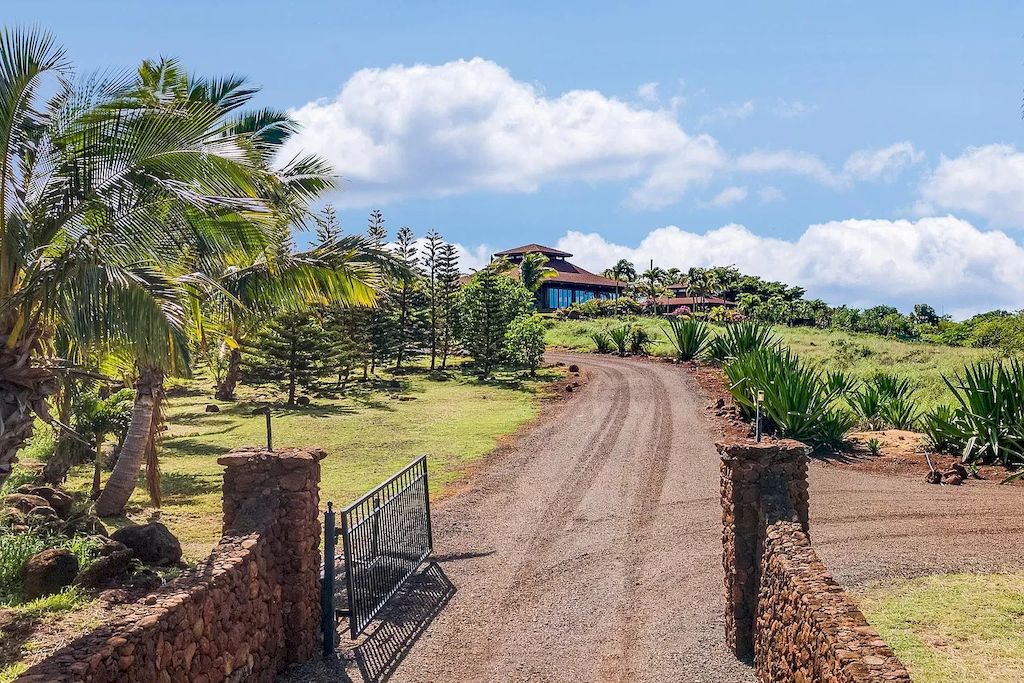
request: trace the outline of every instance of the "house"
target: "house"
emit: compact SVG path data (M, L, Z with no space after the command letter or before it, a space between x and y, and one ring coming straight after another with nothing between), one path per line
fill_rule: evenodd
M569 262L572 254L539 244L533 243L494 253L494 259L504 257L514 264L519 264L528 253L539 253L545 255L548 259L546 266L556 271L554 277L544 280L537 293L536 307L538 311L548 312L567 307L574 303L581 303L594 298L614 300L622 288L622 283L590 272Z
M717 307L734 308L738 303L715 296L693 296L688 293L688 287L681 282L666 286L673 296L660 298L656 301L659 307L666 307L669 312L684 306L694 311L701 310L706 310Z

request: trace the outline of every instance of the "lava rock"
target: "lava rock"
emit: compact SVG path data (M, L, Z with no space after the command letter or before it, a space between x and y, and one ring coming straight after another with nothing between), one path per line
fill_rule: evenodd
M220 413L220 407L215 404L207 404L205 407L205 413Z
M299 396L296 400L297 405L304 407L310 405L310 400L308 396Z
M67 519L71 515L73 501L71 496L51 486L41 486L25 485L18 488L18 492L23 494L37 496L43 498L54 511L63 519Z
M94 536L105 537L109 535L108 530L99 518L91 514L81 514L73 516L67 521L62 529L62 533L71 536L77 534L84 534Z
M938 484L942 483L942 474L937 470L930 470L926 476L927 483L934 484Z
M27 560L22 569L23 592L26 599L30 600L57 593L64 588L72 584L79 572L79 563L75 555L66 549L50 548L34 555Z
M960 486L963 483L964 479L955 469L950 469L942 473L941 479L941 483L948 485Z
M154 522L143 525L134 525L121 528L111 534L110 538L123 544L134 552L135 556L143 563L153 565L171 565L180 561L182 554L181 546L177 538L161 522Z
M36 495L23 493L16 493L7 496L5 499L5 504L22 512L27 513L34 508L42 506L49 507L48 500Z
M568 367L568 371L574 373L576 373L580 372L580 367L576 364L570 364Z
M115 549L104 556L98 558L81 571L75 579L74 584L86 589L93 590L126 574L130 568L133 556L133 552L121 545L121 549Z

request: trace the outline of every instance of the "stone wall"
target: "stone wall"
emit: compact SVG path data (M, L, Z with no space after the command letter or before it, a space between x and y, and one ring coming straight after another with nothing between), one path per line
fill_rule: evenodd
M725 571L726 641L739 658L754 662L759 681L787 681L854 683L874 681L911 681L906 670L814 553L808 534L807 447L798 442L784 440L760 443L738 442L717 444L722 457L723 561Z
M250 449L231 452L217 461L226 467L224 478L224 537L210 556L135 606L128 616L83 636L31 668L17 680L24 683L133 681L211 683L223 681L273 681L276 673L289 664L310 658L319 648L319 613L320 527L318 503L319 462L325 455L320 449L293 449L271 452Z

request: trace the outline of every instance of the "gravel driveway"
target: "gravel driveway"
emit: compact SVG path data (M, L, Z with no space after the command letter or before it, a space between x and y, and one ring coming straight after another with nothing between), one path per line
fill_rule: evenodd
M550 358L582 365L589 385L563 407L557 408L507 452L493 458L472 477L469 488L434 508L436 551L441 567L457 591L411 649L391 680L400 681L637 681L740 682L754 680L751 669L737 662L724 646L722 619L721 516L715 436L688 378L672 366L636 360L554 354Z

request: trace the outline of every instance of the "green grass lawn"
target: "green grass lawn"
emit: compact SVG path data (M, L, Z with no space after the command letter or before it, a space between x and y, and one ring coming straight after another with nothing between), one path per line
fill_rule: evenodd
M809 328L776 327L775 333L799 355L825 369L841 369L863 378L882 370L910 377L919 388L918 399L920 408L927 409L940 402L953 401L942 379L942 375L961 370L965 363L992 357L993 350L954 347L918 342L909 342L875 335ZM583 351L592 351L596 348L589 336L596 331L605 331L623 322L609 318L583 321L554 321L547 334L547 342L551 345ZM651 353L662 356L671 356L675 353L664 332L669 327L666 321L650 318L635 318L628 323L642 325L655 340Z
M870 623L875 626L909 669L914 681L920 683L1014 683L1024 680L1024 573L989 575L952 574L926 577L891 586L872 588L861 600L861 606Z
M306 408L275 407L272 419L275 446L320 445L329 453L322 465L321 500L344 506L421 454L428 456L433 494L458 477L464 466L493 449L498 442L535 416L548 381L557 378L554 369L541 372L536 380L521 380L506 374L486 383L456 369L442 382L421 372L399 376L400 388L357 389L344 399L317 398ZM205 556L220 537L222 468L215 460L233 447L265 443L265 417L251 414L266 393L242 387L239 402L214 402L208 382L195 381L170 392L167 407L168 430L160 446L162 502L161 519L181 539L187 558L195 560ZM129 517L135 522L147 520L152 512L142 479L129 504ZM91 484L91 467L76 468L69 477L69 489L86 494ZM205 413L206 404L219 404L221 413Z

